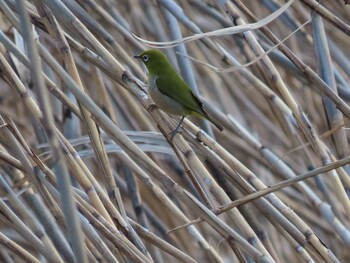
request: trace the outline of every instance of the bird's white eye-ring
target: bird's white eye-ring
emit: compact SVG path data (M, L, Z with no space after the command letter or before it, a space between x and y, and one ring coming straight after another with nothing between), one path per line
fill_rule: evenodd
M148 55L143 55L142 58L143 61L146 62L150 59L149 58Z

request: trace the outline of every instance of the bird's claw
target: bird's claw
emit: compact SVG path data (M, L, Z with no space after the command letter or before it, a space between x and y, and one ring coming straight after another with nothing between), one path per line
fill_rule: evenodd
M157 106L156 104L150 104L148 107L148 111L151 112L158 107Z
M177 133L182 134L182 130L180 129L176 129L172 131L168 134L171 136L169 141L172 142L174 138Z
M170 142L172 141L177 132L179 132L179 130L180 130L182 126L181 125L185 117L186 116L183 116L180 121L176 128L171 132L170 133L171 135Z

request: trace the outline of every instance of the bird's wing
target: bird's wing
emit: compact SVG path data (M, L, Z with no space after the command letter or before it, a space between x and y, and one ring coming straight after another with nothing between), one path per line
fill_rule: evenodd
M168 96L178 102L179 102L190 110L198 114L197 118L201 116L212 122L218 129L222 131L223 129L222 125L209 115L204 108L201 100L195 95L187 84L182 80L180 76L177 76L175 80L174 77L172 82L170 83L161 77L157 77L155 83L160 92L167 96Z
M164 94L175 100L191 110L195 111L201 115L206 116L206 114L203 109L201 100L195 95L187 84L178 75L175 77L173 77L171 82L161 77L156 78L156 82L157 88Z

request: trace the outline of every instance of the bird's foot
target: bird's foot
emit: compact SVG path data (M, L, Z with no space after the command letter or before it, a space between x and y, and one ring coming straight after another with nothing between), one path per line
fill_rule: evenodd
M155 109L158 108L156 104L150 104L148 107L148 111L151 112Z
M180 129L182 127L181 125L185 117L186 116L182 116L182 117L179 123L175 129L170 133L171 135L170 142L171 142L176 134Z
M177 133L182 134L182 131L180 127L179 127L175 129L169 133L170 137L170 140L168 141L172 142L174 138Z
M170 140L168 141L172 142L174 138L177 133L181 133L181 131L177 130L179 131L173 130L175 131L171 131L169 134L170 136Z

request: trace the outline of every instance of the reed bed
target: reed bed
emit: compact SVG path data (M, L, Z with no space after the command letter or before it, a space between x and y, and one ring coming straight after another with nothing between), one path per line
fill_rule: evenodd
M350 117L350 10L349 1L283 0L242 1L183 0L0 0L1 21L0 86L0 194L0 262L241 262L350 262L350 167L348 122ZM147 92L147 71L133 56L148 48L161 48L184 79L205 102L206 109L225 127L222 133L205 120L186 118L180 132L171 140L171 132L181 118L167 115L155 107Z

